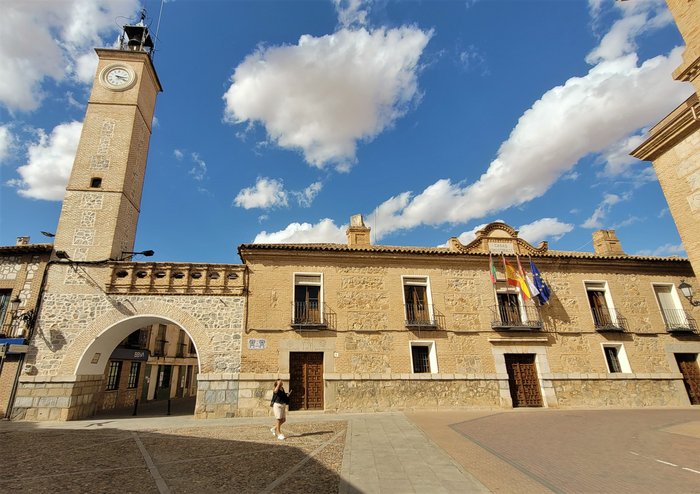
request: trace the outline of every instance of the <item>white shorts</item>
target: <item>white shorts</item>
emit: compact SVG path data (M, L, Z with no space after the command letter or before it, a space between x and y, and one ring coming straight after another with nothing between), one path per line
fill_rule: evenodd
M282 419L286 418L286 405L284 404L278 403L274 403L273 406L273 412L276 419Z

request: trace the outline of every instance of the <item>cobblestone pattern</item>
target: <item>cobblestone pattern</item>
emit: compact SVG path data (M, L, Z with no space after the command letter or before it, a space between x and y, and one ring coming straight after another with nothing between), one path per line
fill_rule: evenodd
M0 280L15 280L17 276L21 270L22 266L22 260L23 260L21 256L8 256L0 258Z

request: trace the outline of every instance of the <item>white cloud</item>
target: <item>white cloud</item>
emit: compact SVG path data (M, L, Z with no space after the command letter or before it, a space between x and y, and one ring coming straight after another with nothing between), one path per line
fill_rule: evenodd
M662 0L636 0L631 2L616 2L618 8L622 13L622 18L616 21L602 39L598 46L587 55L586 61L592 64L619 58L636 50L636 37L643 33L668 25L674 20ZM600 2L589 2L590 10L594 18L600 13Z
M344 244L348 242L345 233L347 225L337 227L331 219L326 218L313 225L309 223L293 223L289 225L284 229L280 231L268 233L264 231L258 234L252 243L340 243Z
M604 176L611 176L626 175L630 168L636 164L640 164L640 161L629 154L645 140L646 130L644 130L640 133L627 136L614 143L602 152L598 161L606 164L603 173Z
M265 126L269 140L284 148L301 150L307 163L320 168L330 164L346 170L354 163L357 143L373 139L407 111L411 103L419 97L417 81L418 60L433 33L406 26L394 29L360 30L342 29L334 34L318 37L303 35L297 45L262 48L247 57L235 70L230 88L225 92L225 117L229 122L242 123L258 122Z
M647 249L638 251L635 255L646 256L672 256L677 255L684 256L687 254L685 249L682 244L671 244L667 243L653 250L649 250Z
M3 19L0 29L0 73L4 76L0 80L0 103L11 110L30 111L38 108L43 97L41 86L46 77L61 82L67 78L87 83L93 79L96 65L96 58L92 48L103 43L100 36L116 35L118 29L113 20L119 16L132 17L138 7L138 0L87 0L35 1L9 0L2 3Z
M358 27L367 25L367 19L368 11L371 1L361 0L332 0L337 12L339 24L344 27L350 27L354 26Z
M599 229L604 227L602 222L607 216L613 206L624 200L628 200L631 196L630 194L625 194L621 196L614 194L606 194L603 200L592 214L581 226L584 228Z
M534 245L549 239L558 240L567 233L571 232L575 227L570 224L561 222L556 218L543 218L522 226L519 229L519 237Z
M245 209L260 208L265 209L269 208L287 206L288 204L288 193L284 190L283 183L279 180L263 177L258 178L254 187L245 188L240 191L234 200L234 204Z
M692 91L691 86L672 80L671 73L680 63L683 48L677 47L667 56L657 56L639 64L637 55L632 53L598 63L584 76L571 78L562 85L550 89L523 114L485 173L474 183L465 186L447 179L440 179L415 196L408 191L393 197L377 208L377 238L400 229L409 229L422 224L461 223L527 202L544 194L559 177L565 176L586 155L607 150L636 130L656 122L674 105L684 100Z
M74 122L57 125L49 135L40 130L39 141L28 146L28 163L17 170L22 179L11 181L11 185L18 187L18 193L25 197L47 200L59 200L63 199L75 156L82 128L82 122Z
M9 125L0 125L0 166L6 158L10 155L15 142L15 138L11 130Z
M192 153L191 157L194 164L192 168L190 169L189 174L193 176L196 181L202 181L206 176L207 170L207 166L205 162L201 159L198 153Z
M322 182L318 181L311 184L302 191L300 192L291 192L296 198L300 206L305 207L310 207L313 201L318 194L321 190L323 186Z
M179 161L183 160L184 154L181 150L177 149L176 148L173 152L175 158Z

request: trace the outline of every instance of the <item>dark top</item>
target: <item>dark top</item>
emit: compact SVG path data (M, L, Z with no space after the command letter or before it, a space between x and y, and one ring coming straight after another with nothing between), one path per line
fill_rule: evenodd
M283 388L280 388L275 394L273 391L272 402L273 403L288 404L289 402L289 397L287 393L285 392Z

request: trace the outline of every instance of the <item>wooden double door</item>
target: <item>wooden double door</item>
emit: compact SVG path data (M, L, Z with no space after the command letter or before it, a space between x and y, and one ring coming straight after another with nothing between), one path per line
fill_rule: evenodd
M513 407L542 407L543 404L537 372L534 354L504 354L509 381L510 392L513 403Z
M689 397L690 403L693 405L700 405L700 367L697 361L697 354L674 354L683 378L684 384Z
M289 406L290 410L311 410L324 408L323 358L323 352L290 352L290 388L292 392Z

